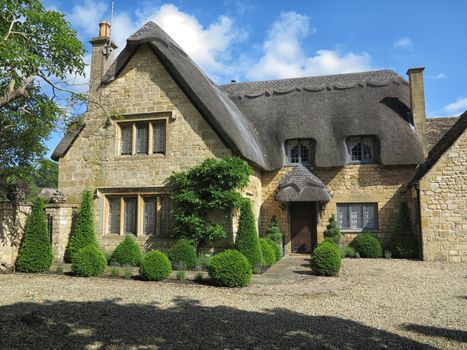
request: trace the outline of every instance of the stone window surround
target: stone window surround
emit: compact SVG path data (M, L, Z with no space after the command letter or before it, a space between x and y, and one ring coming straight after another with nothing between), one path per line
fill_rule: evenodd
M365 227L353 229L348 227L341 227L339 226L342 233L350 233L371 232L376 233L380 232L379 227L379 218L378 211L379 203L377 202L337 202L336 205L336 211L337 221L339 225L339 206L345 206L349 207L352 205L358 205L363 206L365 205L374 207L375 221L375 227ZM349 220L350 222L350 217Z
M169 120L175 120L174 113L172 112L159 112L157 113L127 114L118 117L114 117L116 130L115 131L116 138L115 139L115 153L117 158L140 157L164 157L167 155L169 146L168 131ZM165 123L165 153L153 153L153 136L152 127L155 122L161 122ZM136 151L136 124L140 123L148 123L148 154L138 154ZM129 124L132 123L132 154L125 155L121 154L121 130L120 126L123 124Z
M379 161L379 141L376 135L354 135L348 137L346 141L346 145L347 153L346 157L347 159L347 164L377 164ZM352 149L359 144L359 143L370 148L372 153L371 155L371 159L352 160Z
M284 144L285 158L286 162L285 163L286 166L295 166L301 164L308 168L311 168L314 158L314 140L310 138L295 138L293 139L289 139L285 140ZM291 152L294 146L306 147L308 150L308 154L309 160L302 162L300 158L298 162L291 162ZM301 153L299 149L299 158L301 157Z
M161 234L161 207L162 209L161 198L170 195L166 192L157 192L123 191L121 192L109 192L104 194L104 213L103 228L104 236L110 237L121 236L125 236L124 227L124 197L137 197L137 207L136 232L135 237L148 237L152 235L147 235L143 232L144 220L144 198L151 197L156 197L156 230L155 235L157 236ZM120 216L119 233L115 233L109 232L109 218L110 212L109 197L120 197Z

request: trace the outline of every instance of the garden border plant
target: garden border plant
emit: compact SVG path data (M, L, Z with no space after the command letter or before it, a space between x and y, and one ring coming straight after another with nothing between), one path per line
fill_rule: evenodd
M175 204L172 214L174 219L173 235L178 238L186 238L193 243L197 251L200 245L207 242L226 237L226 233L221 225L208 216L215 211L226 217L230 217L234 209L239 207L243 199L239 191L248 184L252 170L248 163L237 157L229 157L222 160L216 159L208 159L199 165L183 172L178 172L170 176L170 184L173 189L171 197Z

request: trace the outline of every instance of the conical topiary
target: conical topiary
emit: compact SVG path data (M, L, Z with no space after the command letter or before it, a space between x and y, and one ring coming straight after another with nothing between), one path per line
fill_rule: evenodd
M262 266L263 259L258 236L255 223L254 215L252 209L250 200L245 199L240 206L240 214L235 244L236 249L242 253L248 260L253 270L255 271Z
M340 229L336 220L335 215L331 215L329 219L329 223L326 228L324 232L324 237L326 238L330 238L337 244L340 242L341 238L341 234Z
M392 257L397 258L409 259L414 257L416 252L416 242L414 233L411 221L410 222L409 210L406 202L401 202L398 221L391 239L391 247Z
M142 253L140 248L131 236L127 235L125 238L117 247L113 252L110 259L110 265L116 265L139 266L141 262L142 258Z
M16 270L22 272L41 272L49 270L52 263L53 257L52 248L49 239L44 204L40 198L36 198L33 202L31 212L26 222L24 233L16 262Z
M72 263L74 254L78 252L81 249L86 247L91 244L97 245L97 240L95 235L94 220L92 201L92 195L90 191L84 191L82 195L82 200L77 217L75 227L74 234L70 237L69 248L69 252Z

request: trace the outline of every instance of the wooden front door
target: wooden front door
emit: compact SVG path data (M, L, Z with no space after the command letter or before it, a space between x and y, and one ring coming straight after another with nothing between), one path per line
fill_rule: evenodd
M291 249L292 253L310 253L317 243L317 209L316 202L293 202L290 206L290 217L291 239Z

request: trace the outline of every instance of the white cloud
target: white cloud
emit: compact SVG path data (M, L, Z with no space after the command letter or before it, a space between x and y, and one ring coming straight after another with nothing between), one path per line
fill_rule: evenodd
M413 47L413 43L411 39L408 37L402 37L394 42L393 44L393 48L407 49L411 49Z
M326 74L333 74L362 71L371 69L371 57L367 52L357 53L349 52L344 54L338 50L318 50L314 56L307 56L303 49L302 44L303 39L311 34L315 33L315 29L310 27L310 21L308 17L294 12L281 13L280 19L273 23L268 35L268 37L263 46L263 55L259 60L252 68L248 70L247 75L250 79L274 79Z
M103 20L104 20L103 16L107 14L106 12L108 8L106 3L98 1L89 0L85 0L81 5L75 5L72 9L67 18L74 26L78 28L83 32L89 37L94 37L98 35L98 23Z
M164 4L152 15L147 19L155 22L175 40L187 53L196 62L206 71L213 74L218 73L226 68L225 64L226 60L223 56L228 54L234 40L240 40L243 38L234 27L232 19L226 16L221 16L214 22L205 27L193 16L181 11L174 4Z
M457 102L454 102L445 106L443 109L446 112L452 114L459 114L467 110L467 97L465 98L460 98L455 101Z
M439 73L439 74L433 77L433 79L439 80L440 79L447 79L447 75L443 73Z

